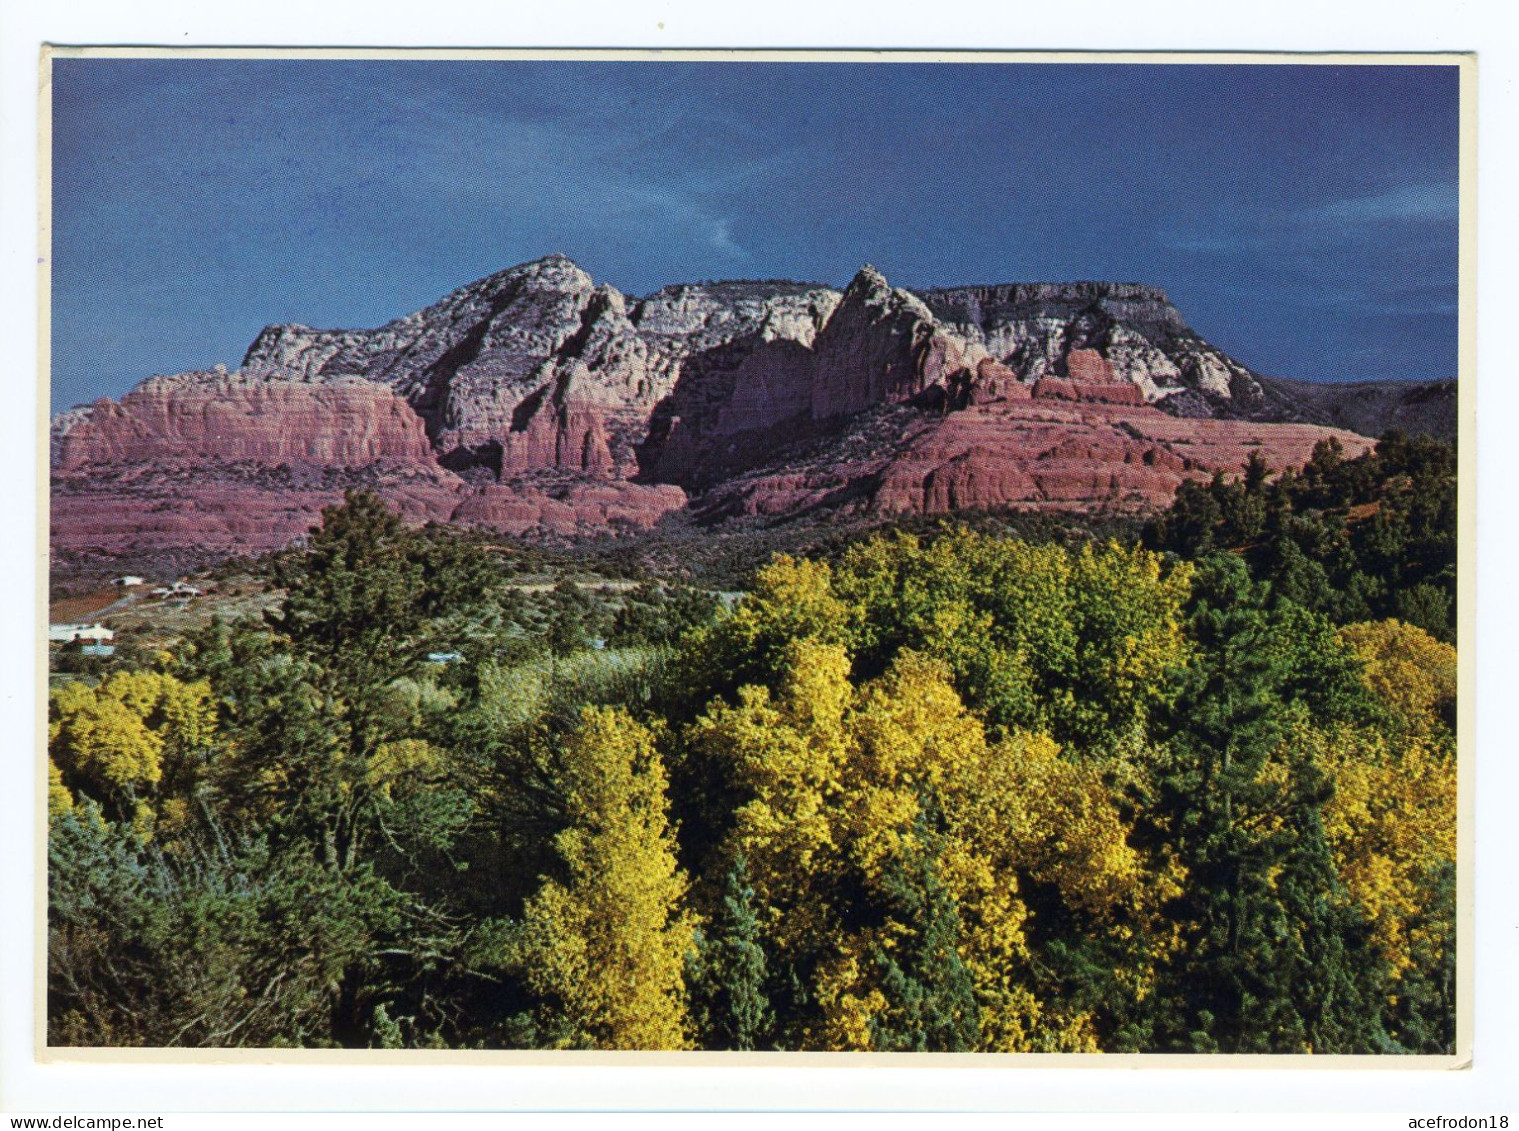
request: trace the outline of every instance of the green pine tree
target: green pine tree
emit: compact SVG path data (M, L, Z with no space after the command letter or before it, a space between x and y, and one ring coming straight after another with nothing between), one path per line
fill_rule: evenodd
M766 991L767 967L746 859L739 853L727 871L723 898L710 935L704 936L692 961L693 1011L702 1047L746 1051L772 1047L774 1017Z
M889 903L888 915L910 928L901 944L889 950L877 945L872 954L881 972L881 988L890 1005L871 1020L872 1043L878 1051L959 1052L975 1050L980 1028L980 1016L971 975L958 951L962 924L955 898L939 878L936 854L920 820L917 850L892 860L881 880Z
M1162 972L1155 1000L1156 1040L1162 1050L1246 1052L1375 1052L1388 1047L1379 1022L1378 995L1385 990L1385 972L1369 944L1368 933L1336 875L1320 816L1332 786L1315 766L1294 761L1289 737L1292 721L1305 717L1309 700L1329 718L1355 711L1358 702L1331 677L1353 672L1323 658L1333 634L1310 631L1316 622L1288 606L1280 613L1266 611L1262 587L1251 585L1239 560L1219 557L1200 573L1192 629L1203 650L1173 716L1169 764L1161 771L1156 821L1187 867L1188 887L1171 910L1182 926L1183 945Z

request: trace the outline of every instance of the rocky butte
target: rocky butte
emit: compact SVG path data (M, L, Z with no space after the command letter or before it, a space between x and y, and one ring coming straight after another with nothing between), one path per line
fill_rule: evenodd
M225 553L276 549L305 532L346 487L366 484L391 500L412 520L471 524L513 535L564 537L641 529L682 508L712 523L751 515L782 519L829 509L851 515L930 514L981 507L1135 511L1165 505L1183 479L1237 472L1252 451L1276 469L1305 462L1317 442L1334 436L1352 455L1371 446L1366 435L1326 426L1285 383L1263 378L1197 336L1161 291L1134 283L1008 284L908 292L865 266L844 290L785 281L677 285L638 299L596 282L567 258L556 255L496 273L375 330L329 330L278 324L260 332L238 368L149 378L122 398L71 409L54 419L51 450L53 550L117 554L180 547Z

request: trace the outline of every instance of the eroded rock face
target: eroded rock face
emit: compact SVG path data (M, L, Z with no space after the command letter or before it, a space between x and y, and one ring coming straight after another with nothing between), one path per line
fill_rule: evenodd
M678 376L669 395L655 406L639 456L644 475L649 479L691 485L710 483L734 463L744 465L772 449L771 433L809 419L815 370L812 347L821 328L830 320L842 296L836 291L795 283L715 284L666 288L640 303L634 313L637 327L661 353L673 359Z
M731 342L688 359L671 396L658 407L640 458L645 474L700 490L754 467L781 440L814 434L838 420L880 405L910 402L947 412L1002 401L1041 399L1136 406L1187 394L1198 416L1259 415L1260 386L1252 372L1197 338L1161 291L1143 285L1114 283L1018 284L913 292L893 288L880 273L867 266L856 276L813 335L797 333L781 342ZM1232 400L1242 407L1238 414L1213 408ZM709 313L687 320L705 325Z
M259 335L243 359L242 376L321 385L352 376L391 387L422 419L436 455L450 468L516 476L542 468L611 479L641 477L693 484L747 465L777 427L828 420L942 390L948 407L1033 395L1035 381L1066 378L1071 354L1094 353L1110 364L1113 389L1086 389L1086 398L1134 404L1128 383L1150 402L1193 387L1220 399L1253 392L1251 373L1195 337L1161 291L1131 283L1017 284L911 292L895 288L868 266L843 291L790 282L674 285L633 303L562 256L552 256L480 279L422 310L373 330L315 330L301 326L270 326ZM1061 384L1046 384L1046 396L1074 395Z
M1334 434L1352 454L1370 443L1350 433L1300 424L1260 424L1210 417L1279 410L1286 396L1196 336L1161 291L1133 283L1015 284L909 293L866 266L844 290L784 281L674 286L632 301L558 255L490 275L417 312L370 331L270 326L255 339L240 369L151 378L123 398L63 412L53 421L54 544L68 547L197 546L242 551L271 549L306 531L347 486L371 486L402 507L410 520L475 524L514 534L562 537L647 527L682 506L711 521L739 515L793 516L825 509L883 514L933 513L996 506L1136 509L1165 504L1184 477L1236 472L1253 450L1275 468L1306 461L1315 443Z
M349 373L392 386L423 418L440 457L452 467L483 466L505 475L545 468L616 479L634 475L656 406L672 392L686 364L703 373L722 373L746 353L794 342L809 346L840 300L837 291L800 284L714 284L670 287L632 305L616 288L600 285L565 257L553 256L481 279L425 309L372 331L318 331L299 326L270 326L261 333L244 359L243 372L288 380L321 381ZM725 383L737 400L725 415L765 428L797 392L787 387L785 369L766 360ZM707 389L686 401L712 403L712 391ZM726 420L715 420L717 430L735 430ZM662 419L680 416L682 406L675 406Z
M666 287L636 304L632 317L640 333L663 355L679 360L750 338L765 341L788 340L811 346L819 330L828 320L842 297L838 290L813 284L778 281L679 285Z
M59 427L53 453L57 470L66 475L90 464L130 464L161 460L219 463L253 462L268 465L296 462L318 466L358 468L373 465L434 467L432 451L419 416L389 389L359 378L340 378L324 385L260 379L213 371L147 379L118 403L103 399Z
M962 509L1013 505L1044 509L1107 509L1134 511L1167 506L1183 479L1210 477L1215 470L1235 475L1254 451L1275 471L1307 462L1316 444L1333 436L1354 456L1372 448L1373 441L1351 433L1309 425L1282 425L1220 420L1182 421L1147 406L1100 403L1056 404L1036 402L1030 406L990 405L953 415L915 441L887 473L870 503L874 511L891 514L931 514Z
M737 477L694 504L712 516L774 516L827 505L862 514L915 515L1012 506L1020 509L1141 511L1167 505L1182 480L1208 478L1217 470L1236 475L1251 453L1258 453L1275 470L1306 463L1317 443L1334 436L1351 456L1368 450L1374 441L1353 433L1313 425L1179 419L1149 406L1039 399L998 401L938 417L917 413L877 420L782 462L782 466Z
M1227 398L1256 390L1254 373L1197 337L1160 289L1132 283L1087 282L1064 284L1007 284L922 291L923 300L948 331L983 345L989 354L1014 368L1026 382L1061 374L1071 351L1094 350L1110 362L1119 378L1137 386L1148 403L1193 388Z
M99 549L116 554L188 546L214 552L255 553L282 547L319 522L321 508L340 501L346 487L376 488L412 522L446 521L465 484L437 464L420 417L389 388L357 377L343 377L316 384L207 372L150 378L117 402L101 400L62 427L53 447L52 540L54 550Z
M949 370L964 368L963 344L937 332L935 318L922 301L907 291L892 288L879 272L867 266L852 280L837 308L814 342L814 371L810 412L815 421L850 415L878 405L897 403L915 398Z
M1134 384L1119 378L1112 363L1095 350L1084 348L1069 351L1065 359L1066 377L1045 376L1035 381L1033 391L1034 398L1064 400L1076 402L1139 405L1145 404L1141 389Z
M322 381L349 374L391 386L422 416L437 453L457 467L475 463L512 470L542 467L610 475L636 467L635 446L643 440L650 410L674 382L670 364L630 323L624 297L612 287L598 285L567 257L553 256L492 275L460 289L428 308L370 331L319 331L300 326L270 326L252 344L241 369L247 374L287 380Z
M280 548L319 522L322 508L337 503L351 486L377 490L412 523L455 522L517 534L564 536L647 527L686 501L678 486L647 487L613 479L600 417L570 404L559 409L569 425L547 435L550 445L577 434L582 440L578 454L550 453L552 466L576 465L587 473L547 491L524 485L473 487L438 464L420 417L389 388L354 376L303 382L210 372L149 379L117 403L106 400L67 415L57 426L52 507L53 545L60 550L97 549L120 554L190 545L210 552L253 553Z

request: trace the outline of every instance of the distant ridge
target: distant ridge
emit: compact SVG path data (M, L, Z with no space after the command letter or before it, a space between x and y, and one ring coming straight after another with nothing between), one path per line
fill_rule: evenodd
M1379 436L1394 428L1411 435L1425 435L1454 443L1458 437L1458 380L1418 381L1391 380L1383 382L1317 383L1279 378L1261 378L1263 385L1289 402L1306 421L1343 428L1370 436Z

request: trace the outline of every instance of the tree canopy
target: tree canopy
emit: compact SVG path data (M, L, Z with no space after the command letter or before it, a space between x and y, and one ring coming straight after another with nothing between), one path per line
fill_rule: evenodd
M878 533L819 557L777 554L734 596L667 579L619 582L535 563L528 582L499 547L440 528L411 529L372 495L352 494L264 575L283 597L267 618L209 626L151 660L60 680L49 694L49 1036L58 1044L896 1051L1440 1052L1453 1048L1455 1016L1454 456L1439 445L1391 436L1358 460L1325 445L1303 471L1274 477L1256 460L1239 477L1186 487L1139 543L1067 536L1032 541L960 527Z

